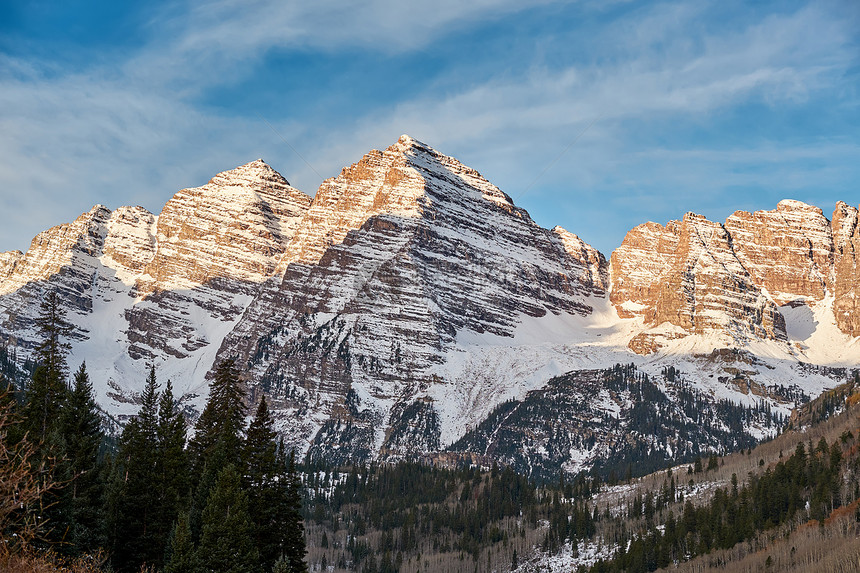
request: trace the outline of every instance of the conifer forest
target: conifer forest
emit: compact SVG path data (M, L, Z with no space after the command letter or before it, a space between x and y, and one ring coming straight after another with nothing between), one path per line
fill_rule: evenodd
M29 383L22 390L5 381L0 416L2 468L0 478L0 524L6 563L0 562L7 570L55 570L56 565L76 570L193 572L200 571L249 572L307 572L302 514L301 484L295 455L279 442L264 398L246 426L245 394L233 361L219 363L210 391L210 399L194 427L193 439L187 440L188 426L168 381L160 383L154 367L147 378L138 415L126 424L117 440L105 434L104 414L95 404L86 366L82 363L69 380L65 338L70 330L56 294L49 294L42 303L38 326L43 336Z

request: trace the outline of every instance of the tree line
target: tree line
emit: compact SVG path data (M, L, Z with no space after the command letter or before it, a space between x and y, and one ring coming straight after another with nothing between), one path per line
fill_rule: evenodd
M768 468L760 475L750 475L748 483L740 485L736 475L732 474L730 486L716 490L710 500L697 506L687 499L678 515L671 511L662 512L671 501L677 501L674 494L653 496L649 493L644 502L640 496L630 511L631 516L644 516L646 525L639 533L618 540L619 549L611 560L600 561L590 568L580 567L581 573L640 572L652 571L720 549L728 549L739 543L754 540L763 532L788 523L799 518L801 522L812 520L822 523L837 509L860 498L860 482L857 477L860 464L853 434L847 430L839 439L830 444L822 436L817 445L798 443L793 454ZM851 455L845 460L844 450ZM860 521L860 509L856 517Z
M96 404L85 363L68 380L67 339L74 329L66 318L58 294L51 292L43 300L36 325L41 335L30 379L24 388L15 388L6 368L0 374L0 452L6 456L0 475L0 482L14 483L12 488L0 488L0 553L24 552L63 557L102 555L105 566L119 572L142 570L191 573L204 571L302 573L307 572L300 478L294 454L278 439L265 397L261 399L249 424L244 386L234 360L225 360L216 367L205 408L193 428L193 438L187 439L188 425L169 380L162 387L152 366L140 398L140 410L125 426L116 444L103 431L103 416ZM28 482L36 496L23 501L20 496Z

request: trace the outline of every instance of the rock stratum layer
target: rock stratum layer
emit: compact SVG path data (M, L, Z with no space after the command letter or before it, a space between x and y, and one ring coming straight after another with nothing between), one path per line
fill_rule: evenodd
M382 430L400 425L403 411L426 399L431 386L446 383L445 355L462 331L512 338L520 316L543 317L549 313L590 315L589 297L603 297L607 277L605 260L597 251L562 229L544 230L477 172L406 136L387 149L370 153L321 186L285 254L277 276L270 280L221 347L220 357L238 357L253 378L287 410L312 413L302 420L301 438L327 450L348 442L370 450L400 451L396 433ZM347 398L360 387L367 395L352 398L363 405L378 404L377 415L362 418L351 413Z
M593 433L612 425L620 398L612 397L598 425L591 428L588 394L606 394L596 370L630 362L656 378L667 401L680 393L664 369L683 367L686 382L703 395L786 413L795 397L820 392L845 371L809 369L811 364L839 367L856 363L860 319L856 310L858 210L840 202L830 223L817 207L783 200L774 211L736 212L723 225L692 214L664 226L650 222L631 230L608 264L603 255L563 228L544 229L478 172L406 135L385 150L372 152L322 184L312 199L260 160L217 175L204 186L178 192L157 216L140 207L95 207L72 222L38 234L26 252L0 253L0 338L23 365L39 339L33 323L45 292L58 290L75 326L71 364L86 360L101 405L121 420L135 412L148 365L155 365L162 380L170 379L192 414L205 402L208 376L219 359L236 358L244 373L252 402L266 394L286 441L311 455L335 461L419 455L471 456L496 447L498 429L537 439L526 458L503 447L509 462L529 467L582 469L595 462ZM747 428L750 439L768 434L771 418ZM573 404L560 427L550 404ZM505 404L516 404L516 419L501 419ZM449 450L459 443L467 452Z
M703 335L716 334L730 337L733 344L742 345L752 340L788 341L785 320L779 307L805 305L811 307L832 299L831 313L840 331L851 336L857 336L854 301L857 291L855 243L858 210L843 203L838 204L831 224L820 208L786 199L778 204L776 210L754 212L737 211L721 225L689 212L681 221L671 221L665 226L654 223L643 224L630 231L611 257L612 279L610 298L620 317L640 317L646 328L631 339L630 348L640 354L654 352L669 340L692 334Z

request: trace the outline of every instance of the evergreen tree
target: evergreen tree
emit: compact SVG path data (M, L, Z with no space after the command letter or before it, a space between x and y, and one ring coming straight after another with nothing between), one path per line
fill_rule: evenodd
M291 569L289 563L286 558L282 554L278 559L273 566L272 573L290 573Z
M35 350L38 363L26 395L26 403L22 413L26 429L32 442L45 445L49 451L42 452L46 457L57 456L58 452L52 446L57 437L56 428L60 411L68 393L65 379L67 367L66 362L66 354L71 345L63 340L73 332L73 325L67 321L58 294L52 290L40 304L40 312L35 321L41 336L41 341Z
M58 463L58 478L67 485L61 490L58 504L66 534L65 538L70 544L71 553L94 551L104 543L101 510L104 481L103 469L99 459L99 450L104 437L99 416L92 392L92 386L83 363L74 376L74 386L63 408L59 422L59 431L62 451L64 456Z
M142 564L158 566L163 558L165 546L164 532L157 527L159 515L158 507L161 494L158 490L159 479L158 446L158 396L155 372L152 367L141 399L142 403L138 415L127 424L120 439L119 453L115 462L109 495L111 544L113 566L120 571L131 571L139 569Z
M254 527L248 509L247 495L242 491L239 474L232 464L228 464L219 474L202 516L202 532L197 554L200 563L206 571L216 571L220 573L252 573L260 570L259 555L253 540Z
M69 343L64 341L74 331L74 326L67 320L65 311L62 307L60 297L56 291L50 291L41 303L39 316L35 320L36 325L42 336L42 340L35 350L39 361L48 371L62 379L67 372L66 354L71 347Z
M241 462L238 456L241 452L242 433L244 429L246 392L243 387L233 358L221 362L217 365L210 388L209 399L195 427L195 434L189 445L192 462L192 475L197 478L201 475L210 455L221 444L228 454L234 458L233 462L238 466Z
M189 523L188 512L181 512L177 520L172 529L167 552L165 558L165 573L196 573L201 570L196 551L193 545Z
M186 426L185 419L173 394L172 385L169 380L159 400L157 431L158 455L157 463L158 475L157 488L159 492L157 526L158 530L167 534L182 509L186 504L189 495L188 466L187 454L185 450L186 438Z
M286 509L286 522L284 548L284 555L289 564L291 573L306 573L308 569L305 561L306 549L304 537L304 527L301 512L301 483L295 467L295 451L292 451L289 456L287 466L286 482L288 486Z
M284 536L287 524L285 519L288 514L286 480L284 463L279 468L276 435L265 397L263 397L258 406L255 417L248 429L245 444L244 453L245 481L247 489L251 514L254 518L256 543L259 550L263 567L268 570L284 550Z
M69 392L65 379L66 373L66 353L71 346L63 340L71 333L73 326L67 321L58 295L51 291L41 303L39 315L35 322L41 336L41 341L36 349L37 366L33 372L21 411L22 421L17 438L27 437L29 442L35 445L33 464L45 466L46 471L40 473L40 479L43 483L58 482L60 489L71 476L58 470L58 462L64 459L62 432L60 425L64 408ZM44 537L49 542L68 542L69 526L68 508L62 504L61 491L57 488L44 496L40 505L38 520L47 524Z
M202 530L202 514L220 472L228 463L241 468L243 447L242 434L244 429L245 407L245 393L234 360L230 359L221 362L216 368L214 379L210 385L210 395L206 405L195 427L194 437L190 440L188 450L191 468L190 479L196 486L193 496L190 514L190 522L193 539L198 540Z
M245 479L250 489L261 491L270 485L275 478L277 458L277 435L273 428L273 421L269 412L266 400L263 396L256 411L255 416L248 428L244 450Z

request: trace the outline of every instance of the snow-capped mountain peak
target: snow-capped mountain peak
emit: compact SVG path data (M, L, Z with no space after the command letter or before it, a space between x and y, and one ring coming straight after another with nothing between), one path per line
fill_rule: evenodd
M859 359L857 295L858 210L840 202L829 222L819 208L790 200L780 202L774 211L736 212L722 225L692 213L663 225L648 222L631 230L610 261L575 234L560 227L542 229L510 197L475 170L405 134L385 150L373 150L322 184L312 199L260 159L220 173L203 186L177 191L157 216L141 207L107 208L99 204L73 221L37 235L27 252L0 253L0 338L24 360L39 338L33 324L44 292L58 289L77 327L71 363L86 360L102 406L121 416L132 413L149 364L154 364L193 410L205 401L208 374L219 359L236 358L244 371L252 400L265 393L288 443L333 461L437 452L453 444L509 400L537 400L550 379L574 371L590 372L557 384L556 393L580 378L599 385L599 368L632 363L651 375L671 366L684 370L704 394L752 406L762 401L787 411L786 384L814 395L835 381L805 364L845 366ZM612 393L594 406L607 421L614 416Z

